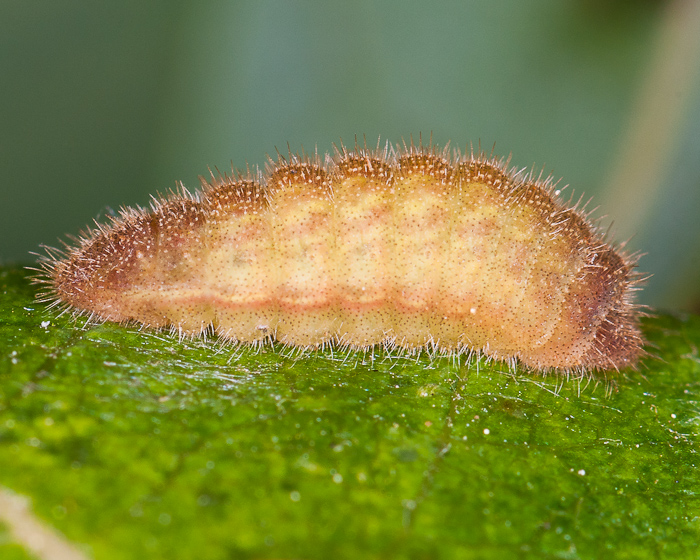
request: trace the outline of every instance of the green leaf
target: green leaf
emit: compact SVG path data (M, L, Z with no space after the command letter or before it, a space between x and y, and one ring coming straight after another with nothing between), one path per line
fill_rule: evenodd
M644 322L656 358L647 358L640 373L630 372L611 393L606 386L509 372L503 364L453 363L447 359L413 358L328 351L299 356L277 348L259 352L246 348L233 349L215 340L180 340L174 335L109 324L91 326L57 314L34 302L35 291L21 269L0 270L0 484L32 499L35 513L98 559L147 558L179 559L274 558L694 558L700 535L698 424L700 417L700 317L663 315Z
M19 543L14 542L7 528L4 524L0 523L0 557L4 560L34 560L34 557L26 552Z

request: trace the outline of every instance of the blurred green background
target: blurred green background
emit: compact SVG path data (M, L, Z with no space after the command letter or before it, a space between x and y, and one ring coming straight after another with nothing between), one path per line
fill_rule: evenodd
M614 239L632 238L627 248L644 251L639 270L654 274L640 298L643 303L670 309L697 309L700 301L700 3L695 0L528 0L449 2L289 2L78 1L46 2L1 0L0 5L0 262L30 262L40 243L51 244L122 205L147 204L151 193L170 190L180 179L191 188L209 168L265 164L266 154L288 149L327 152L339 139L352 144L356 135L374 145L378 137L395 142L421 132L443 146L450 139L454 147L473 142L512 158L513 165L542 168L601 206L604 226L614 222Z

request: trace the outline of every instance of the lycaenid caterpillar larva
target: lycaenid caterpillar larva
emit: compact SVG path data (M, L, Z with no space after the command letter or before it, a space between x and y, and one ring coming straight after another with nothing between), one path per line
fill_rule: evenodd
M151 209L125 209L110 223L85 231L76 244L60 251L51 248L41 262L46 300L101 321L136 321L150 327L172 327L185 334L197 335L211 329L226 340L256 344L273 339L292 346L315 347L330 343L361 349L380 344L407 350L425 348L441 353L480 352L492 358L520 362L535 370L586 371L635 366L643 350L633 293L638 282L634 259L611 247L597 231L583 211L560 202L551 182L507 169L507 162L480 154L463 156L433 147L387 147L382 150L340 148L333 157L280 157L262 174L212 176L195 195L184 189L153 202Z

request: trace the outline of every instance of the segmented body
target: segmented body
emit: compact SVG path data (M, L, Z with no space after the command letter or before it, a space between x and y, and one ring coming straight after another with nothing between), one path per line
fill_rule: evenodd
M193 336L212 327L223 338L246 344L274 338L288 345L311 347L333 342L359 348L385 344L411 350L424 347L443 352L479 351L498 359L517 360L534 369L582 370L619 368L636 364L642 344L632 293L636 279L631 261L606 243L580 212L557 201L550 183L510 172L502 161L482 156L451 157L446 152L413 147L398 151L388 148L382 152L340 150L324 167L319 160L292 156L270 165L264 179L216 177L194 196L182 191L155 203L151 210L126 210L111 224L86 233L78 246L45 260L51 299L106 321L137 321L151 327L171 326Z

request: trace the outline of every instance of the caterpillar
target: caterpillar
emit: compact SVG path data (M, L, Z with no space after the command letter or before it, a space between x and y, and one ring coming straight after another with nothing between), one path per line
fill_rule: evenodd
M509 168L509 160L470 150L461 152L410 143L407 147L338 147L326 157L291 154L268 160L265 172L212 174L194 194L181 185L173 194L154 197L150 208L124 208L108 224L97 222L61 250L48 247L40 262L41 300L96 321L137 322L152 328L170 327L187 336L213 332L234 343L261 344L275 340L285 345L312 348L332 344L361 350L378 345L412 352L424 349L442 354L477 353L535 370L586 373L636 366L644 349L634 294L640 282L635 258L609 244L580 204L563 203L552 179Z

